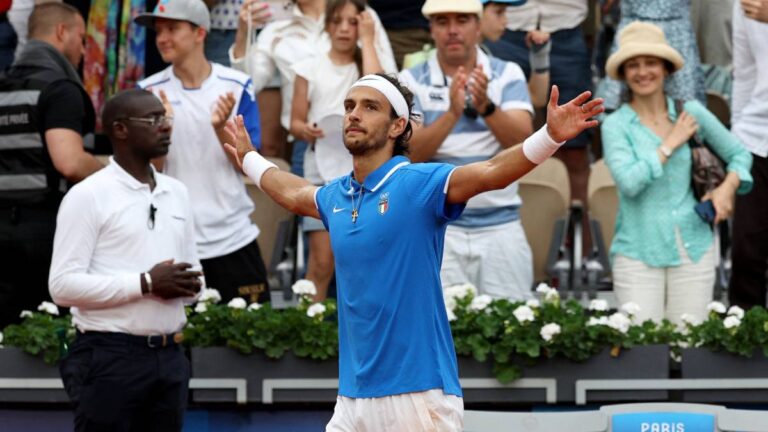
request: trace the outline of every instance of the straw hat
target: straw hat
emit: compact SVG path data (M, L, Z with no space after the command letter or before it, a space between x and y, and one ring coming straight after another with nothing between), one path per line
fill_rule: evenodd
M427 18L431 15L443 13L462 13L475 14L481 19L483 12L483 7L480 0L427 0L421 10L422 14Z
M620 68L623 63L631 58L643 55L657 57L669 61L676 71L683 67L684 59L678 51L669 45L661 28L653 24L638 21L627 25L619 34L619 49L609 57L606 63L606 74L613 79L622 79L619 73Z

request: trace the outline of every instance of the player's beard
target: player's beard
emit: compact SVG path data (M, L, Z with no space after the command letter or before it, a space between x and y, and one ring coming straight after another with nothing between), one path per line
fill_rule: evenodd
M386 146L388 139L388 135L389 125L383 125L382 127L370 129L365 128L365 134L350 138L348 138L345 134L343 140L345 146L353 156L364 156L375 152Z

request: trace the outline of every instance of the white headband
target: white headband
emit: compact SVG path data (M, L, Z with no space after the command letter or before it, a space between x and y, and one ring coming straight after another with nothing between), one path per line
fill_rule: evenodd
M361 78L352 85L350 89L357 87L370 87L382 93L390 103L398 117L409 119L409 107L404 97L397 88L389 80L377 75L371 74Z

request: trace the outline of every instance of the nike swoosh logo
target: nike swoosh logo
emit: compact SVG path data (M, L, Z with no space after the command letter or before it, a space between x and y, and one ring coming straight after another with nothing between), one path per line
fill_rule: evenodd
M338 208L334 207L333 210L333 214L338 213L345 210L345 208Z

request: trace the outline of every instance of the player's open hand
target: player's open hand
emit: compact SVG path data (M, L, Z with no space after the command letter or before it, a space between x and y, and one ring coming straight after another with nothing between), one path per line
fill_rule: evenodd
M598 121L592 118L604 111L603 98L589 100L592 94L590 91L586 91L564 105L558 105L559 91L557 86L553 85L551 91L550 99L547 109L547 130L549 134L555 141L560 142L570 140L586 129L598 126Z
M251 139L247 130L245 127L243 117L242 115L238 115L234 120L230 120L226 122L225 131L226 141L224 145L226 151L236 160L238 168L242 171L242 163L246 154L251 151L255 151Z

